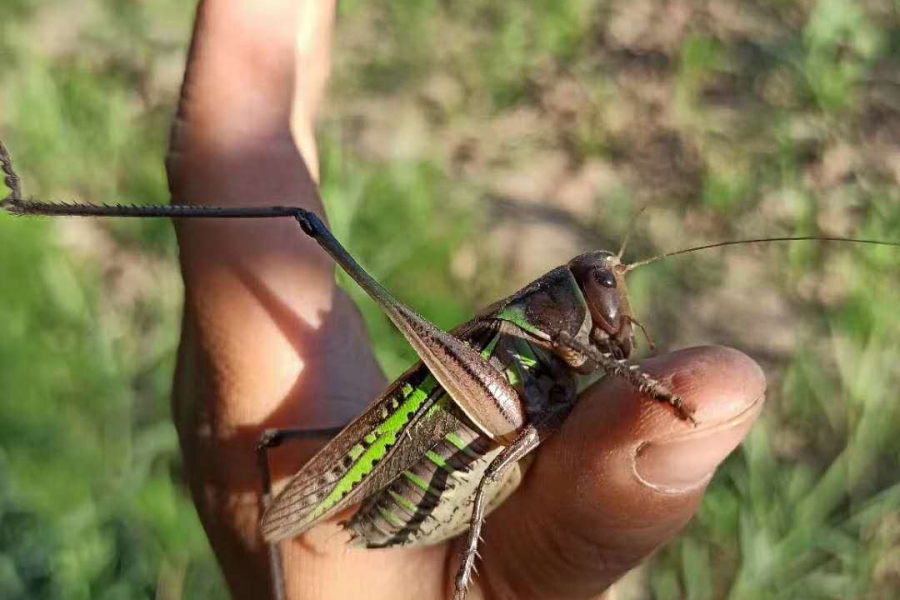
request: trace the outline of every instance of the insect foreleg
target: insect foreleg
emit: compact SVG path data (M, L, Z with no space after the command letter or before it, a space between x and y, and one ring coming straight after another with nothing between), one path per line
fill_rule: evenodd
M692 411L684 404L683 400L664 385L641 370L638 365L630 364L624 359L616 359L612 353L605 352L583 345L566 332L561 332L556 339L557 344L581 352L599 365L611 376L618 377L626 380L639 392L650 396L657 401L668 403L674 407L681 419L689 421L696 426L697 422L692 415Z
M281 446L285 442L290 440L324 438L330 439L339 433L344 427L327 428L307 430L297 429L269 429L265 430L256 446L257 462L263 492L261 498L261 512L265 512L271 501L272 494L271 483L271 472L269 467L268 450ZM286 600L286 595L283 563L279 543L269 543L270 572L273 589L274 600Z

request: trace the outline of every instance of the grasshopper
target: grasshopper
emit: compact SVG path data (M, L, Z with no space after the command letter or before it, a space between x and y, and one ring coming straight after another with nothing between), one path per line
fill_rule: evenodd
M334 431L272 430L265 432L257 447L264 513L259 527L269 545L276 597L285 597L278 541L301 534L350 506L361 502L361 508L344 524L354 545L376 548L436 543L466 533L461 562L455 581L455 600L464 599L472 577L479 537L485 517L519 486L529 463L530 453L561 426L576 404L579 378L601 369L607 376L622 378L646 397L669 405L679 418L696 425L691 410L679 397L628 360L635 345L635 327L644 329L632 314L624 275L631 270L659 259L720 246L773 241L830 240L900 247L900 243L860 239L807 236L728 241L683 249L629 264L622 263L626 242L617 253L598 251L585 253L556 268L452 330L445 332L392 296L356 262L313 212L290 206L231 208L185 205L142 206L43 203L24 199L8 152L0 142L0 161L11 193L0 206L16 215L121 217L216 218L292 218L357 282L393 322L422 359L398 378L363 413L338 433L272 498L267 452L290 439L330 434Z

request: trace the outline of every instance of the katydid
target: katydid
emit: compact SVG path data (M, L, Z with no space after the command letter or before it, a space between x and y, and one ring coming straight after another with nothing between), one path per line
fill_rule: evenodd
M344 524L355 544L375 548L436 543L467 532L455 585L457 600L462 600L471 581L480 531L486 515L517 488L527 468L529 453L559 428L577 403L578 378L602 368L607 376L623 378L647 397L668 404L678 417L696 426L689 407L666 387L627 361L634 347L634 325L642 328L631 312L624 275L631 269L665 257L723 245L813 239L899 246L896 242L809 236L730 241L680 250L630 264L622 263L625 243L618 253L599 251L585 253L556 268L451 331L445 332L393 297L356 262L313 212L290 206L232 208L186 205L159 206L58 204L24 200L8 152L0 142L0 160L11 194L0 203L7 212L20 215L199 218L292 218L358 283L394 323L422 360L394 381L362 414L338 433L272 498L266 451L288 439L335 433L292 430L266 432L258 445L264 510L260 529L271 550L276 597L285 596L277 542L303 533L356 503L362 507Z

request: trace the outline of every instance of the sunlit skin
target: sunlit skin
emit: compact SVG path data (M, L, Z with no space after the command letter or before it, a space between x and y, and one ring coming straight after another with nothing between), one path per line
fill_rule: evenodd
M267 553L258 533L260 487L253 449L263 429L275 427L326 427L344 424L366 406L386 383L372 356L358 311L335 286L333 262L289 220L265 222L197 221L177 224L186 293L184 326L173 403L191 490L202 520L235 598L256 599L270 595ZM614 591L613 583L676 534L695 513L714 468L737 446L761 410L766 383L758 366L741 352L706 346L664 355L642 363L647 371L674 388L695 411L699 428L679 420L667 406L635 398L625 383L604 381L588 390L560 432L543 445L520 491L487 520L480 568L469 598L587 598ZM312 124L329 74L334 8L328 1L212 0L201 2L168 164L173 202L236 205L294 204L324 214L315 191L318 170ZM344 549L345 536L332 523L284 544L289 598L448 598L458 562L456 543L418 549L370 551ZM298 469L322 443L311 442L274 452L273 467L279 482Z

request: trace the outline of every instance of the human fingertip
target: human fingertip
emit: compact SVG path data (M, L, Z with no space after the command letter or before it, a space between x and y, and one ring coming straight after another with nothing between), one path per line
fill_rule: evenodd
M644 484L659 491L674 493L689 491L706 484L719 464L737 447L760 413L764 399L765 379L761 370L755 362L744 354L732 349L719 347L705 347L690 349L669 355L663 364L651 365L665 371L673 386L685 399L687 405L694 409L698 423L696 427L662 428L636 449L634 460L635 476Z

